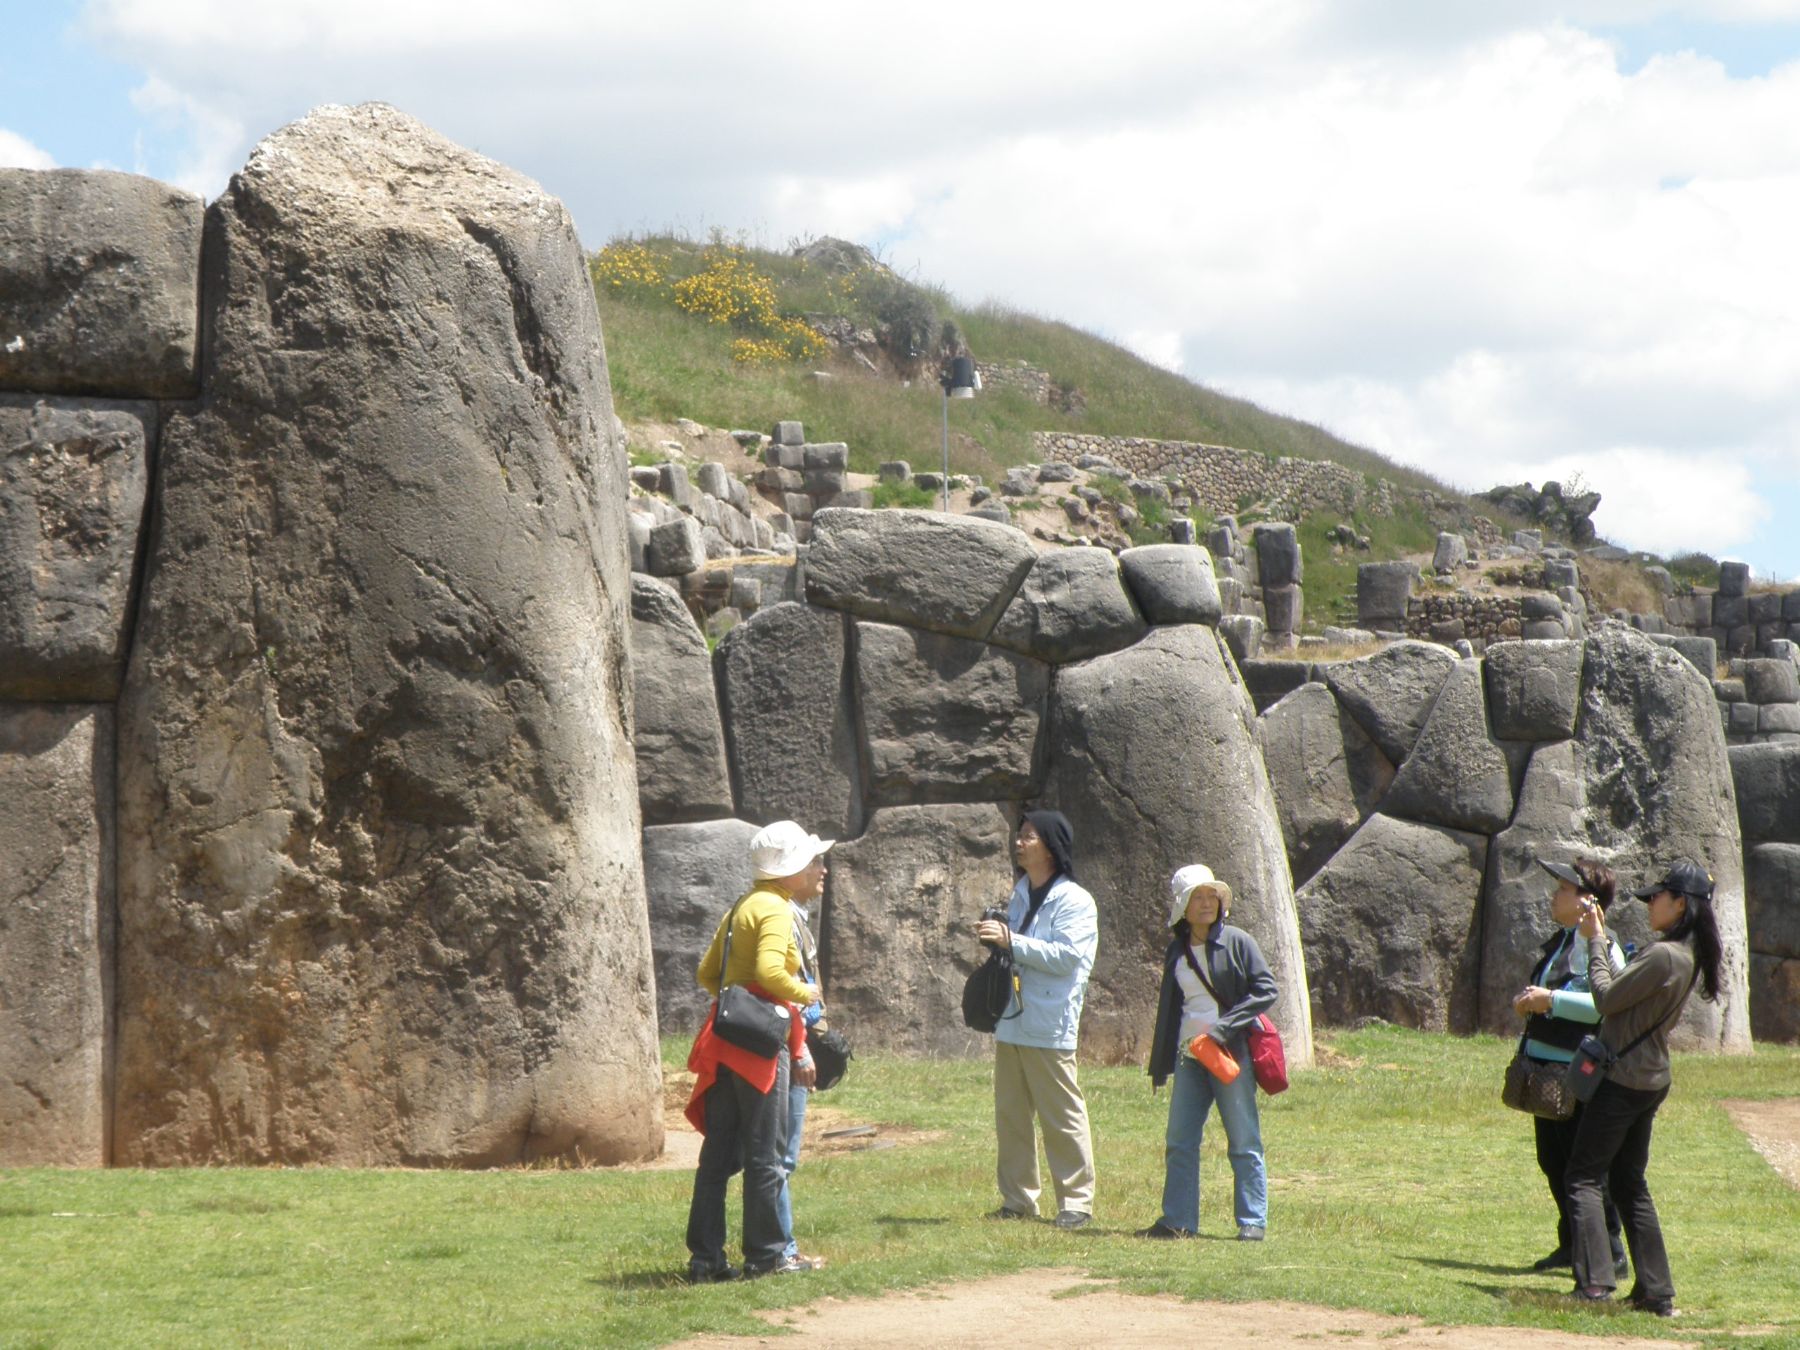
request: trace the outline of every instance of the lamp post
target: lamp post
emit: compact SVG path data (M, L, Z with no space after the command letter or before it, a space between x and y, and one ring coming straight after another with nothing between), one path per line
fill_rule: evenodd
M953 358L940 376L940 383L943 390L942 491L943 510L947 513L949 509L948 405L950 398L971 399L981 384L971 357L958 356Z

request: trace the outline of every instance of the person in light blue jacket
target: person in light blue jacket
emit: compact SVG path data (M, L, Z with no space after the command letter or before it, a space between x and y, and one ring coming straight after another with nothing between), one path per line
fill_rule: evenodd
M1033 1119L1040 1125L1058 1204L1055 1225L1064 1229L1078 1229L1092 1220L1095 1177L1090 1126L1075 1067L1079 1022L1099 939L1095 899L1073 879L1072 826L1058 811L1026 812L1013 843L1020 874L1010 899L1007 921L983 920L976 933L984 943L1011 950L1016 990L996 1030L995 1115L998 1147L997 1178L1003 1204L990 1217L1009 1219L1035 1218L1041 1189Z

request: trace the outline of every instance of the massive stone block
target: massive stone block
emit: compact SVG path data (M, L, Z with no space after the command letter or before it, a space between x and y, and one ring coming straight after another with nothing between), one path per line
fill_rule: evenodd
M987 644L889 625L857 623L855 677L869 805L888 806L925 802L1019 800L1035 793L1040 729L1050 684L1050 668L1041 661Z
M645 824L662 824L730 816L733 805L722 730L714 688L711 653L689 610L672 587L649 576L631 577L631 643L635 725L635 749L640 804Z
M1229 653L1211 629L1189 625L1156 629L1133 647L1059 670L1051 701L1048 799L1074 823L1077 876L1097 898L1101 946L1084 1016L1083 1047L1096 1056L1117 1060L1140 1059L1148 1050L1167 927L1167 879L1179 865L1203 861L1234 888L1233 921L1257 938L1281 988L1273 1014L1287 1043L1290 1063L1310 1064L1312 1045L1305 977L1285 851L1272 789L1254 738L1254 715Z
M0 170L0 389L127 398L187 398L196 393L199 277L203 207L198 197L145 177L105 170Z
M1321 683L1305 683L1273 705L1259 719L1261 747L1278 808L1291 873L1296 885L1302 885L1322 867L1373 811L1394 777L1394 767Z
M1209 551L1192 545L1158 544L1125 549L1118 557L1124 581L1147 623L1154 625L1185 623L1217 624L1221 616L1222 602Z
M985 639L1038 557L1026 535L1012 526L973 517L918 511L833 508L816 513L805 579L806 598L815 605L845 610L862 618L917 627L961 637Z
M956 804L894 807L875 810L861 839L840 843L830 854L825 922L827 1015L862 1045L910 1053L962 1055L987 1052L993 1038L970 1031L959 1016L963 982L985 954L971 934L984 906L1004 905L1014 882L1009 843L1020 811L1012 804ZM1084 1024L1084 1053L1093 1040Z
M845 618L831 611L788 601L762 609L722 638L714 659L739 817L761 824L789 818L826 837L847 839L861 832L863 803L846 659Z
M655 972L658 1028L664 1035L696 1033L710 1009L710 998L697 981L698 964L729 907L752 887L752 873L748 856L749 841L761 827L735 818L649 827L643 831L643 854Z
M1458 830L1491 833L1506 826L1514 805L1510 768L1506 755L1489 734L1480 661L1459 661L1442 685L1417 741L1395 776L1381 807L1386 814Z
M1710 683L1676 652L1618 624L1608 624L1584 641L1581 712L1574 740L1535 747L1510 827L1496 837L1485 891L1481 1018L1484 1028L1508 1035L1520 1028L1509 1003L1547 930L1548 881L1533 859L1590 857L1614 867L1622 888L1647 884L1675 856L1695 857L1714 874L1716 914L1727 958L1718 1001L1691 1000L1672 1037L1677 1047L1741 1053L1749 1048L1744 888L1738 821L1723 737ZM1649 942L1641 905L1617 905L1608 924L1623 941Z
M0 699L59 701L112 701L122 682L135 565L144 517L151 451L156 435L156 408L152 404L0 397Z
M108 1069L114 909L112 709L98 706L0 706L0 921L0 1167L104 1165L109 1158L105 1081Z
M1777 743L1731 746L1728 752L1743 841L1748 842L1777 842L1800 843L1800 743Z
M1055 664L1079 660L1129 645L1142 635L1146 628L1124 587L1116 558L1107 550L1093 547L1070 547L1041 553L991 633L992 642Z
M1476 1027L1480 962L1479 906L1488 842L1483 836L1377 815L1370 818L1349 842L1296 896L1315 1019L1340 1026L1368 1016L1427 1030L1467 1033Z
M1484 660L1487 697L1493 735L1502 740L1534 742L1566 739L1574 734L1581 686L1583 644L1578 641L1543 641L1499 643L1488 647Z
M1258 561L1259 579L1264 589L1299 585L1303 578L1302 554L1294 524L1284 522L1264 522L1253 526L1253 542Z
M1754 1039L1761 1041L1800 1041L1800 844L1764 843L1746 848L1746 919L1750 957L1750 1014Z
M601 335L580 244L567 212L532 181L455 146L386 105L321 109L264 140L207 215L205 398L162 436L159 525L147 566L141 619L120 708L120 958L115 1160L122 1163L502 1164L548 1155L623 1161L661 1148L660 1075L630 729L623 445L614 435Z
M1456 664L1456 658L1442 646L1416 641L1400 641L1361 659L1321 666L1324 679L1340 702L1348 709L1390 760L1398 765L1410 753L1442 685Z

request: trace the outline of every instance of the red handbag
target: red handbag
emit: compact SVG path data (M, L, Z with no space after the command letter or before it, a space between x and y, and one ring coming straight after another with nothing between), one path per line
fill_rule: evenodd
M1257 1084L1267 1094L1274 1095L1286 1090L1289 1085L1284 1050L1279 1032L1271 1019L1265 1014L1259 1014L1248 1032L1248 1044L1252 1070Z

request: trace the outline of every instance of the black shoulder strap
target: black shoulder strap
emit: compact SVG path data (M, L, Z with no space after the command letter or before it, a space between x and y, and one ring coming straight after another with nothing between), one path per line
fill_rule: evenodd
M1187 964L1209 994L1222 1014L1225 1010L1214 987L1199 963L1195 960L1190 942L1182 941L1180 945L1182 954Z
M728 976L731 941L735 915L743 900L748 898L748 893L734 903L725 920L725 936L720 971L720 994L729 986Z

